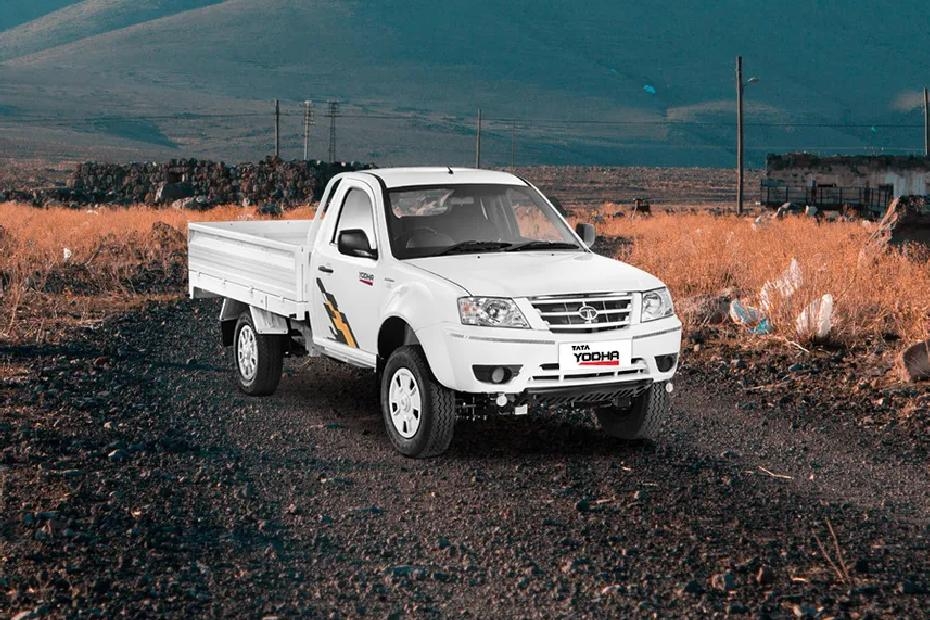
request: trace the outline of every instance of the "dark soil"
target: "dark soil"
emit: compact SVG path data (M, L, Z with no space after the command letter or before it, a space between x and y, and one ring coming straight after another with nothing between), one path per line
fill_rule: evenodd
M819 395L802 388L806 375L797 371L792 382L772 391L753 389L757 380L778 383L784 370L758 370L764 362L720 350L686 356L673 396L673 412L658 443L627 444L604 437L583 413L461 422L449 453L429 461L409 461L393 451L383 432L372 374L326 361L290 360L276 396L248 399L234 390L219 341L215 303L184 301L117 318L58 347L0 349L0 360L25 371L0 383L0 467L2 471L0 541L0 615L70 616L213 615L304 617L626 617L630 616L699 617L750 614L755 617L922 617L930 604L930 503L925 430L891 422L884 409L846 388ZM868 407L876 408L872 424L863 421Z

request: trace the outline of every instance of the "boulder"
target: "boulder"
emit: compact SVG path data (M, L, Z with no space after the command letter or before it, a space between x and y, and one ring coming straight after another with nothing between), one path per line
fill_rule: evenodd
M902 246L912 244L930 248L930 210L924 197L914 196L906 196L893 199L877 229L870 237L863 249L863 253L870 254L881 251L892 246ZM860 259L865 258L860 253Z
M266 203L259 208L259 213L265 215L269 215L276 218L282 216L284 212L283 208L279 204L273 203Z
M708 325L717 325L725 323L729 317L730 303L730 298L722 295L700 295L693 297L687 298L677 302L677 310L690 326L697 327Z
M156 192L155 202L159 204L165 204L172 203L177 200L194 197L195 193L194 187L190 183L179 182L177 183L164 183L159 186Z
M903 350L899 356L899 369L904 380L914 382L930 379L930 339L917 343Z

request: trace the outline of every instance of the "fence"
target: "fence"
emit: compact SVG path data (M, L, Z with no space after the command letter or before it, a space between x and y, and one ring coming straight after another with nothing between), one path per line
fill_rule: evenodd
M810 187L782 185L773 185L764 179L760 185L761 205L769 207L778 207L786 203L814 206L823 210L839 210L846 207L877 214L883 213L894 196L893 188L889 186L867 187L821 185Z

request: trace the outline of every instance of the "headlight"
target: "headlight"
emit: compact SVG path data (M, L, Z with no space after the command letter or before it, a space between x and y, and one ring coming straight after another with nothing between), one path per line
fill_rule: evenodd
M462 324L470 325L501 327L528 328L529 326L523 314L512 299L504 298L480 297L466 297L457 299Z
M674 310L670 294L667 288L661 288L650 291L644 292L642 296L642 314L641 321L644 322L665 318L672 315Z

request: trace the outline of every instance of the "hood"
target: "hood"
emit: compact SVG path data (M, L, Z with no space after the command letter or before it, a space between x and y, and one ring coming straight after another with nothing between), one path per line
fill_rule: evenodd
M414 259L406 262L461 286L474 296L523 297L601 292L622 292L647 290L663 286L657 278L628 264L591 253L547 251L531 252L468 254Z

